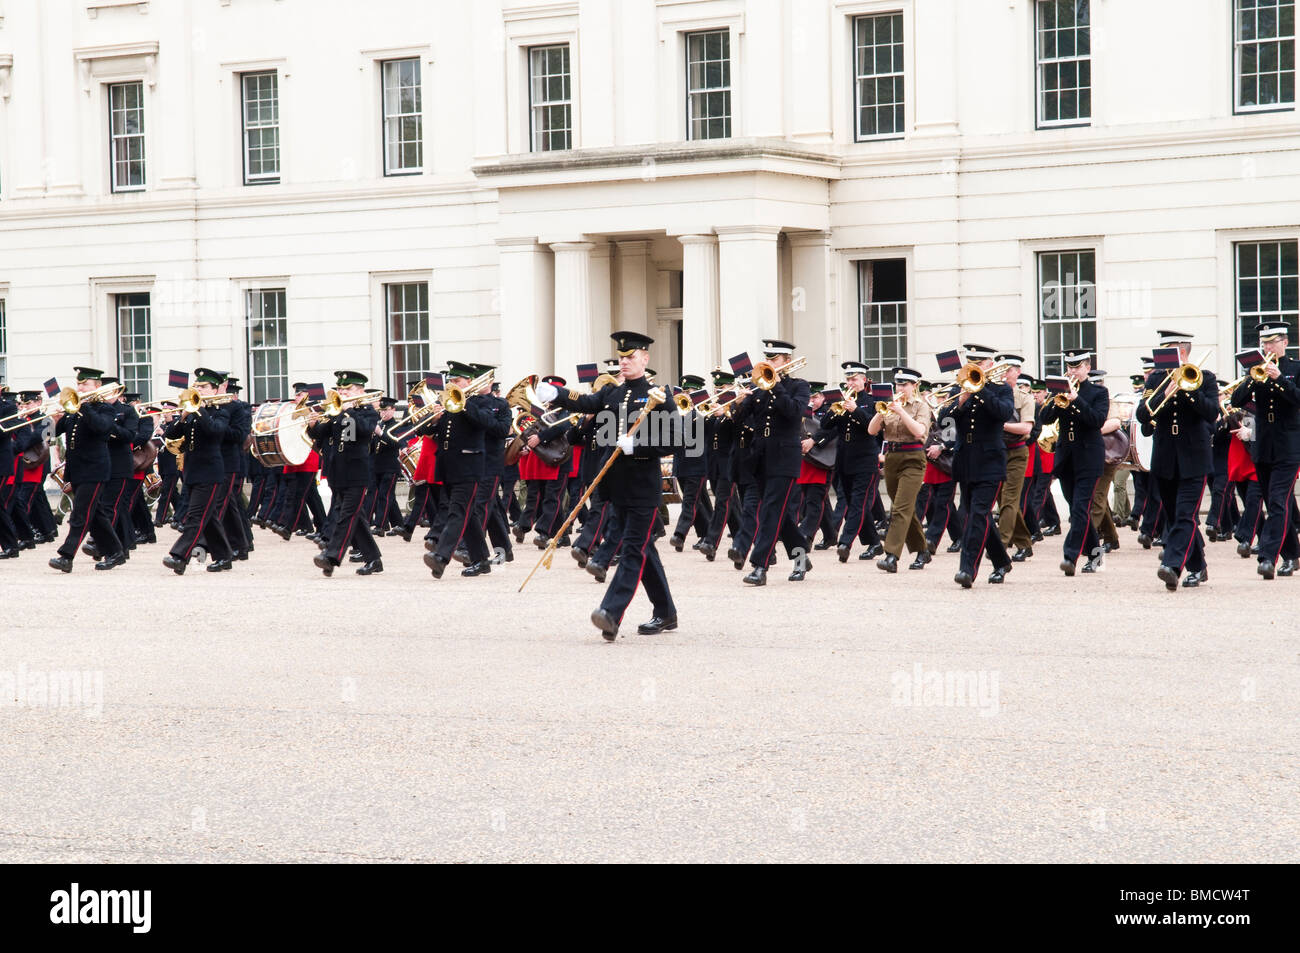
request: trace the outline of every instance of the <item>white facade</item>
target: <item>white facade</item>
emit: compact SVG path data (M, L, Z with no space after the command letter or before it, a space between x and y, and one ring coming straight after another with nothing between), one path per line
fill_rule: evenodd
M1294 248L1300 237L1300 127L1294 104L1294 6L1283 0L1250 2L1251 35L1268 28L1281 38L1250 53L1252 94L1243 94L1235 20L1248 0L1095 0L1088 5L1087 116L1052 123L1038 63L1045 12L1030 0L575 0L556 2L385 0L0 0L0 282L8 383L29 388L82 362L113 369L135 360L161 395L169 367L226 366L250 379L254 360L273 380L325 380L333 368L356 368L386 382L395 362L389 285L426 286L422 306L404 296L398 332L425 341L435 368L450 358L504 363L503 381L608 357L610 328L643 328L658 340L650 360L662 376L704 371L769 335L789 337L809 360L808 377L834 379L839 360L892 357L862 350L863 261L901 262L871 271L871 288L900 287L884 309L903 320L897 357L934 375L933 354L972 339L1025 354L1034 368L1051 348L1039 309L1042 255L1069 252L1068 266L1092 267L1099 363L1116 376L1133 372L1159 326L1191 330L1219 373L1231 375L1243 281L1261 296L1255 310L1294 314ZM861 16L889 17L888 48L902 31L899 75L902 129L859 141L857 91ZM727 61L724 138L689 141L691 33L714 32ZM530 101L531 48L566 46L568 150L538 152L539 114ZM418 148L385 150L386 131L403 130L399 94L385 98L386 61L419 64ZM113 168L110 106L136 102L115 86L137 84L143 119L143 187L128 162ZM274 108L248 119L243 76L272 74ZM1279 273L1246 283L1238 254L1266 256ZM266 122L279 153L246 153L246 136ZM249 334L249 301L269 307L275 329ZM125 327L147 302L147 327Z

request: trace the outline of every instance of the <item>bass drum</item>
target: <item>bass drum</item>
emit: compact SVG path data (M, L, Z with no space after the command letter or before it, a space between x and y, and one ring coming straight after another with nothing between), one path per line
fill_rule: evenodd
M253 416L251 432L252 437L251 454L265 467L296 466L305 463L313 447L305 431L307 414L293 402L264 403Z
M663 504L681 503L682 499L674 475L674 459L670 457L661 457L661 478L662 500Z
M1152 461L1153 436L1143 436L1140 424L1135 417L1129 424L1129 449L1127 458L1122 466L1142 472L1148 472Z
M411 444L400 449L398 453L399 462L407 480L413 485L425 482L415 480L422 447L422 441L417 440Z
M1104 463L1108 466L1115 466L1123 464L1128 460L1131 440L1126 430L1122 428L1110 433L1102 435L1105 456Z

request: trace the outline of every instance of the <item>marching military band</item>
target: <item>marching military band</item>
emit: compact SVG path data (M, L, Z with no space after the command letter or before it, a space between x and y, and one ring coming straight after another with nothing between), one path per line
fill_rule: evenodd
M722 549L748 587L762 587L782 553L797 584L812 570L811 551L833 549L843 564L860 543L860 558L893 575L908 551L911 571L930 567L947 532L958 557L954 582L970 590L987 556L989 583L999 584L1049 536L1063 534L1060 571L1096 573L1120 542L1115 524L1136 529L1139 546L1160 551L1156 575L1170 592L1209 581L1201 512L1208 491L1208 540L1232 540L1265 581L1294 574L1300 550L1294 487L1300 471L1300 362L1290 357L1285 324L1258 325L1259 346L1236 354L1242 375L1224 385L1191 352L1191 334L1163 330L1131 389L1111 395L1089 349L1066 350L1060 374L1034 380L1018 355L975 344L937 355L942 382L925 380L918 369L843 362L843 384L806 381L793 343L768 338L757 365L744 353L707 375L683 374L677 386L657 387L649 363L652 339L635 331L612 334L616 358L577 367L578 387L559 375L525 377L503 397L491 366L451 360L443 373L415 381L401 417L399 399L368 388L364 373L338 370L334 388L295 382L293 399L251 406L240 399L238 379L207 367L170 375L176 398L146 404L101 369L77 366L75 387L0 393L0 468L8 475L0 501L0 560L63 538L48 565L69 574L79 552L93 557L95 570L115 569L169 523L178 533L162 563L179 576L197 559L211 572L225 571L254 552L254 527L317 543L313 563L328 577L348 559L362 577L384 571L378 537L410 541L417 526L428 526L423 559L435 580L456 560L469 579L509 561L530 530L548 568L553 550L567 546L580 567L602 583L615 571L591 620L606 640L615 641L637 588L644 586L654 614L636 630L649 635L677 628L677 611L655 542L664 535L679 554L688 542L710 563ZM1054 478L1068 509L1062 528L1050 488ZM63 491L57 513L43 489L49 477ZM682 507L672 523L664 506L666 489ZM328 512L318 491L320 478L331 490ZM403 514L397 486L410 484Z

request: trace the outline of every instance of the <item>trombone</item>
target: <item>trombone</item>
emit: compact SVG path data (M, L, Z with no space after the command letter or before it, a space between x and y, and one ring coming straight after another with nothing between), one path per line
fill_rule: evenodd
M196 413L206 406L215 406L230 402L236 399L236 395L226 393L205 395L201 394L194 388L188 388L179 393L176 400L178 406L177 409L183 413Z
M1002 383L1007 372L1011 365L1008 361L995 364L986 371L981 368L978 363L971 362L964 365L956 374L956 381L966 393L971 394L978 393L988 383Z
M803 368L807 362L805 357L799 357L788 362L778 370L768 361L762 361L755 365L752 372L753 385L762 390L771 390L776 384L781 376L787 375Z
M1202 386L1203 378L1201 367L1209 357L1213 350L1207 349L1197 362L1183 364L1176 368L1168 371L1164 380L1152 393L1147 399L1145 405L1148 412L1152 417L1156 416L1169 400L1172 395L1164 397L1156 407L1152 408L1151 402L1155 395L1163 391L1172 382L1176 381L1178 390L1186 392L1194 392Z
M1253 382L1261 383L1266 382L1268 378L1267 368L1269 364L1276 364L1278 356L1274 354L1270 353L1265 355L1264 361L1251 367L1248 373Z
M34 423L38 423L51 418L57 414L76 414L80 412L81 404L88 402L103 402L111 399L124 391L124 385L119 383L105 385L83 394L70 387L64 387L56 398L45 401L39 409L37 415L29 420L22 413L7 416L0 420L0 433L8 433Z

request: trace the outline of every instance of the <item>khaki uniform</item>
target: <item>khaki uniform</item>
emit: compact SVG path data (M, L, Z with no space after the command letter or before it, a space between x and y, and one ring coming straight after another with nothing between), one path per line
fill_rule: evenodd
M917 438L899 416L885 418L881 433L882 439L887 443L884 470L887 491L891 501L890 521L884 544L885 552L899 558L905 543L914 554L926 550L926 541L920 522L915 513L916 498L922 485L925 471L926 457L923 449L893 450L894 446L924 445L925 437ZM902 404L904 410L929 433L932 415L929 405L922 399L917 398Z
M1120 542L1108 498L1109 492L1114 483L1118 464L1105 464L1101 479L1097 482L1090 509L1090 520L1102 543L1107 543L1117 547ZM1123 419L1125 410L1112 400L1109 405L1107 419Z
M999 499L999 534L1005 548L1013 545L1019 549L1032 548L1032 538L1020 509L1025 473L1029 458L1028 436L1018 437L1008 434L1010 442L1022 445L1007 450L1007 471ZM1031 392L1019 387L1014 387L1015 420L1022 423L1034 423L1037 408Z

